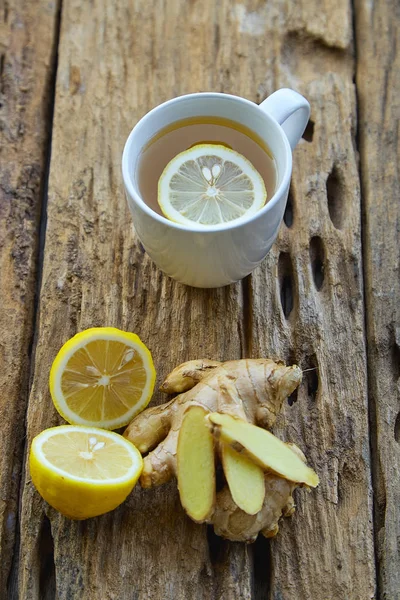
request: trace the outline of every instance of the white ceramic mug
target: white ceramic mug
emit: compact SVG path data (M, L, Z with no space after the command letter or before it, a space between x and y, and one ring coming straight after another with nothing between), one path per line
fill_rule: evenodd
M310 106L306 99L291 89L279 89L259 105L240 97L219 93L200 93L181 96L159 105L144 116L133 129L125 145L122 161L123 178L128 202L137 234L146 251L159 268L177 281L191 286L207 288L224 286L239 280L248 275L265 257L277 236L286 205L292 169L292 151L302 136L310 116ZM255 132L267 145L275 158L277 177L275 193L259 212L238 224L233 223L206 227L179 225L154 212L141 198L137 177L138 162L142 151L148 143L160 130L177 121L196 116L222 117L240 123Z

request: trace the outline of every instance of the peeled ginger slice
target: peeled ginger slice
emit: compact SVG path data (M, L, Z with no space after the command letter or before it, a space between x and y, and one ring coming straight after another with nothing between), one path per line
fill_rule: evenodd
M265 496L265 487L264 472L258 465L242 454L237 452L230 445L222 444L221 455L224 473L234 502L241 510L250 515L256 515L262 508Z
M211 426L211 431L216 438L230 445L236 450L243 453L265 470L271 471L289 481L306 484L311 487L316 487L319 483L319 479L314 470L307 466L300 457L291 447L280 440L269 431L227 414L211 413L206 417Z
M177 448L177 479L181 503L188 515L196 522L203 522L211 516L215 506L216 484L214 454L214 440L210 430L206 423L205 419L207 412L204 408L194 405L188 409L184 415L179 434Z

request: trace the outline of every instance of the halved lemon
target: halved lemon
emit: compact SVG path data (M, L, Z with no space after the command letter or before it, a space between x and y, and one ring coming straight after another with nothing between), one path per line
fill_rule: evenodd
M102 514L114 509L124 501L135 485L143 469L143 461L140 453L132 443L116 433L97 428L66 425L47 429L34 438L31 447L29 461L32 480L37 490L46 501L64 515L73 519L84 519Z
M153 392L156 374L150 352L137 335L114 328L106 327L88 329L76 335L65 343L54 360L50 373L50 391L56 409L67 422L77 425L97 426L107 429L115 429L123 426L130 422L134 416L146 407L150 400Z
M215 144L198 144L174 157L165 168L159 179L158 188L158 202L163 213L169 219L180 224L208 226L243 220L254 214L265 205L267 194L263 178L250 161L236 151L223 145Z

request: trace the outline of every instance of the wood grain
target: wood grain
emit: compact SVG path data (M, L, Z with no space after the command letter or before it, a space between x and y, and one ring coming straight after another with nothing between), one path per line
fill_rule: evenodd
M400 248L399 244L400 224L399 164L400 158L400 143L399 128L400 100L399 3L378 1L371 4L365 1L356 1L356 30L358 61L357 68L357 88L359 101L361 174L363 197L365 275L369 376L369 391L371 410L371 433L372 437L377 561L379 569L378 597L387 600L400 597L400 402Z
M303 383L297 394L286 406L276 428L278 435L299 445L321 477L321 484L315 493L296 492L297 514L290 520L284 520L279 536L271 542L271 564L270 599L347 598L362 600L374 597L375 587L369 440L361 244L360 193L356 146L356 98L353 76L355 68L351 32L351 14L347 3L339 3L332 19L311 18L320 11L307 1L290 5L287 29L268 22L263 36L270 40L275 66L265 82L266 91L285 86L296 88L310 100L312 111L309 128L294 155L294 173L286 221L278 240L264 263L248 280L249 316L251 339L250 352L252 356L269 355L299 364L305 370ZM342 25L339 33L335 23L340 14Z
M113 325L138 333L153 353L158 372L158 384L177 363L197 356L240 357L244 338L242 327L242 291L240 285L210 292L186 288L171 281L156 270L135 239L121 181L120 166L122 147L132 126L151 106L177 93L208 86L209 69L199 68L197 77L184 79L174 56L185 56L182 40L175 37L176 25L184 32L186 22L198 23L199 8L185 3L171 3L157 11L146 3L83 3L77 0L63 4L49 188L47 229L40 304L40 322L33 383L28 414L28 442L42 429L61 422L52 406L47 384L50 365L62 343L77 331L93 325ZM47 508L31 485L28 473L22 501L19 597L37 599L47 593L58 598L209 598L220 592L228 598L251 594L251 552L244 546L211 541L210 553L207 529L191 522L180 507L175 482L152 492L137 489L118 511L86 523L73 523ZM198 61L196 45L191 44L189 25L184 40L188 60ZM214 9L207 5L212 20ZM218 553L218 564L212 563Z
M51 404L47 384L49 368L61 344L77 331L93 325L112 325L137 332L153 352L160 380L173 366L189 358L206 357L220 359L271 354L316 370L305 373L304 385L285 411L276 431L300 445L324 481L316 494L297 493L298 513L284 523L280 536L271 544L262 539L251 547L217 540L206 528L194 525L181 511L174 482L154 491L135 490L127 502L114 513L83 523L70 522L45 505L34 489L27 472L22 497L19 590L20 598L97 599L271 598L275 600L348 598L353 600L373 598L375 588L372 531L372 501L370 477L361 258L360 193L355 146L356 112L351 8L347 0L331 3L248 0L244 3L124 0L118 3L67 1L63 4L49 188L48 216L33 385L29 399L27 443L42 429L61 422ZM193 290L172 282L156 270L136 240L123 194L120 167L123 142L137 119L157 103L184 92L209 90L235 93L259 102L283 84L302 91L312 102L312 121L296 154L291 207L277 244L261 268L244 283L214 291Z
M297 493L298 511L292 521L283 523L282 534L272 542L272 598L349 598L361 600L375 596L370 466L365 345L364 341L359 184L356 157L353 146L355 115L354 89L337 72L328 74L320 81L304 79L301 90L310 98L313 108L314 134L312 143L303 142L298 149L292 187L293 223L286 227L262 268L255 272L249 284L253 308L253 339L252 354L268 353L297 363L305 370L303 383L297 394L286 406L276 430L278 435L299 445L321 477L321 484L315 494ZM336 193L341 204L336 228L329 215L327 181L334 175L338 180Z
M24 423L27 404L30 357L32 341L36 267L38 250L40 208L47 150L51 92L51 85L54 78L54 36L56 28L57 5L40 0L29 2L18 0L11 2L0 2L0 270L1 276L0 301L0 423L0 597L5 598L7 581L12 557L17 518L19 485L24 439Z

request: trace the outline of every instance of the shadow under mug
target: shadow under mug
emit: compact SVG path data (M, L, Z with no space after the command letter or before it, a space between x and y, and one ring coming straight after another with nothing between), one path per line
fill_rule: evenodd
M302 136L310 116L310 105L304 97L291 89L279 89L259 105L240 97L219 93L200 93L181 96L161 104L149 112L139 121L130 134L124 148L122 160L122 171L127 200L137 234L146 251L158 267L169 276L180 282L194 287L211 288L224 286L240 280L252 272L267 254L277 236L286 206L292 169L292 151ZM151 139L161 130L175 122L198 116L221 117L238 123L255 132L266 144L274 156L277 173L276 189L274 194L260 211L243 221L205 227L181 225L173 222L154 212L141 198L137 177L139 159L143 150Z

